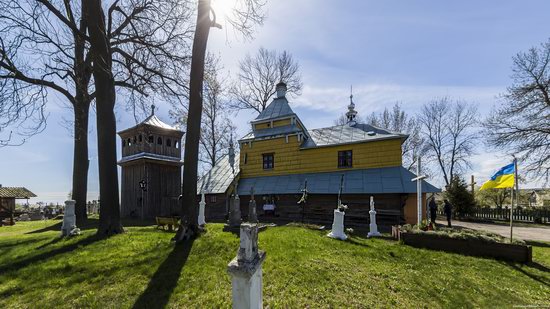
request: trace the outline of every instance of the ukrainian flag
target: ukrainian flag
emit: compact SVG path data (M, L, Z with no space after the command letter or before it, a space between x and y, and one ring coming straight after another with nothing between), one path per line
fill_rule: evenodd
M513 163L503 167L492 176L491 179L485 182L480 189L481 190L495 188L510 188L514 186L515 180L515 164Z

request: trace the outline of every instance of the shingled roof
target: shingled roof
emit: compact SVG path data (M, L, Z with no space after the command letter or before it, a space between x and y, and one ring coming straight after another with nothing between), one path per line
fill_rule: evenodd
M138 127L146 125L149 126L166 130L170 130L175 131L182 132L181 130L174 126L172 126L164 122L154 114L151 114L150 116L145 119L141 122L134 126L120 131L117 133L119 134L136 129Z
M295 115L294 111L291 108L286 97L280 97L274 99L256 118L252 123L261 121L275 119L288 116Z
M0 187L0 198L9 198L24 199L33 197L37 196L32 192L24 187Z
M238 194L243 195L248 195L253 186L256 194L299 194L304 185L306 178L308 182L308 191L312 194L338 194L340 187L340 183L341 175L344 174L344 184L342 193L347 194L378 194L401 193L416 193L416 183L411 180L417 176L415 174L400 166L396 167L374 168L368 169L333 172L311 173L293 174L277 176L269 176L249 178L239 180ZM424 193L429 193L440 192L441 190L425 181L422 181L422 189Z
M197 186L197 194L200 194L203 189L205 194L218 194L225 193L231 184L234 178L233 173L229 161L229 155L225 155L218 160L213 168L207 172L204 176L199 179ZM238 154L235 158L234 168L235 166L235 175L238 175L239 171L239 158Z
M354 124L356 125L343 124L329 127L310 130L309 134L311 138L306 141L302 147L303 148L309 148L354 143L387 139L398 139L400 138L405 140L409 135L396 133L386 130L367 124Z

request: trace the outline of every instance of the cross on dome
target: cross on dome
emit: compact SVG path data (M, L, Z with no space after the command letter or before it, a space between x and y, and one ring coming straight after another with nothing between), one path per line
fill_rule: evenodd
M357 111L355 111L355 105L353 101L353 89L351 85L350 87L350 103L348 106L348 112L346 113L347 123L348 125L352 126L356 124L356 121Z

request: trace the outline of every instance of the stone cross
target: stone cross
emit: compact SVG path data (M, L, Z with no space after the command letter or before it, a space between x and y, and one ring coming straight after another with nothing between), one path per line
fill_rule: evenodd
M237 193L236 183L235 186L235 191L234 195L230 200L230 208L229 219L227 225L229 227L236 228L234 227L239 227L241 224L241 222L240 199Z
M205 206L206 204L205 199L205 195L204 190L201 190L201 200L199 203L198 226L203 226L206 224L205 219Z
M249 202L248 219L248 221L254 223L258 222L256 210L256 202L254 198L254 187L252 187L251 190L250 195L251 193L251 198Z
M240 228L240 246L236 256L228 265L228 272L232 278L232 308L253 308L255 309L263 307L262 292L262 264L265 258L265 252L258 250L258 228L257 224L249 223L243 223Z
M65 203L65 208L61 230L61 236L72 236L80 234L80 230L76 226L75 206L76 202L73 200L66 200Z
M381 236L377 228L376 219L376 212L374 206L375 205L373 196L371 196L370 199L370 212L369 210L370 218L370 226L369 224L370 230L368 234L367 237L370 237Z
M331 232L326 236L333 238L341 240L346 240L347 236L344 232L344 218L345 214L344 211L340 211L339 209L335 209L334 212L334 217Z

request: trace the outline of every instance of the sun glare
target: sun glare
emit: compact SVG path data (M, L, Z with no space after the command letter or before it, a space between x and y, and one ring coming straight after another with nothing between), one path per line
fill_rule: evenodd
M227 20L233 13L234 8L235 8L238 3L239 0L212 0L211 5L217 17L219 22L223 22Z

